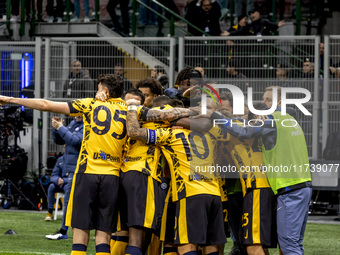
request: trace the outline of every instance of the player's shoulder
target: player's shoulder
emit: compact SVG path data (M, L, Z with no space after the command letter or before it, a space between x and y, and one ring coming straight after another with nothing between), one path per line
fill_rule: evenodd
M97 100L94 98L80 98L82 99L77 99L70 101L73 103L80 103L86 105L87 105L94 102L95 101Z
M106 101L105 102L98 100L93 101L93 107L95 108L99 107L106 108L110 109L112 111L119 110L123 111L127 111L127 107L125 103L126 102L119 98L114 98Z

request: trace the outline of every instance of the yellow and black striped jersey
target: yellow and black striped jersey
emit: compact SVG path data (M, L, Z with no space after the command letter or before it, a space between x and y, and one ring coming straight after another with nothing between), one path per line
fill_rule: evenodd
M221 167L221 168L230 166L234 166L234 163L225 145L230 139L230 135L229 133L226 141L218 141L216 145L215 164ZM219 174L220 189L221 195L221 201L223 202L228 201L228 193L227 186L228 188L227 182L230 178L234 178L234 176L229 176L231 175L227 172L223 172Z
M148 130L149 134L149 142L155 144L160 145L163 153L167 160L171 171L171 177L172 197L173 201L200 194L208 194L220 196L219 184L214 172L211 171L214 163L215 145L219 132L214 132L218 129L213 128L211 132L203 134L185 129L167 129Z
M253 139L247 139L244 141L247 145L245 147L250 158L252 166L251 168L244 169L244 171L240 173L240 177L243 190L244 194L246 191L246 189L253 188L271 188L267 178L267 174L261 170L264 163L262 148L262 143L261 138L258 137Z
M218 165L222 169L224 166L233 165L233 161L230 156L226 148L225 143L229 141L230 139L230 134L225 132L222 133L220 129L214 129L221 134L217 137L219 138L215 146L215 152L216 150L214 162L217 168ZM220 173L218 171L217 176L219 181L221 197L221 201L224 202L228 201L227 191L227 187L226 182L229 174L224 172Z
M147 175L152 177L159 182L161 182L161 167L159 163L162 153L160 147L154 144L146 144L138 140L128 138L128 146L125 160L121 168L122 172L133 171L139 171ZM159 122L143 122L142 125L143 128L148 128L154 130L160 128L165 128L170 127L170 123L167 121L161 121ZM173 107L166 105L163 107L156 107L152 109L168 110Z
M83 116L84 126L84 131L83 139L77 165L76 172L90 174L110 174L119 176L119 171L123 162L123 150L127 140L126 119L127 111L127 107L124 101L119 98L110 99L104 102L91 98L86 98L68 102L70 110L70 116ZM137 114L139 119L145 119L148 109L143 107L138 107Z
M270 187L265 173L261 172L263 164L264 164L262 150L262 144L260 138L248 139L244 141L240 141L237 137L231 136L230 141L225 145L239 172L242 186L243 195L245 195L248 188L266 188Z

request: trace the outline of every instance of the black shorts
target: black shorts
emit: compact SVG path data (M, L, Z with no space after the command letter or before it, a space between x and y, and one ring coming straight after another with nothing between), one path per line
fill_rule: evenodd
M121 219L121 213L119 209L118 214L117 222L117 226L116 230L119 231L128 231L129 229L127 225L127 221L126 223L125 220L123 220L123 223ZM121 202L119 202L119 205L121 205ZM125 217L122 218L125 219L127 218Z
M224 224L221 197L207 194L203 194L201 195L197 195L181 199L176 202L175 234L174 243L177 244L197 244L202 246L215 245L220 245L226 243L226 239L224 231Z
M154 179L150 176L138 171L129 171L121 174L120 181L122 188L121 202L122 201L120 212L120 217L122 224L127 223L128 227L142 227L154 230L156 230L157 222L157 216L159 188L159 183Z
M158 192L158 202L156 203L157 207L157 212L156 227L156 231L153 233L158 237L160 237L161 228L162 222L163 214L165 207L165 202L168 192L170 185L170 179L168 178L162 177L161 180L163 182L159 183Z
M171 189L169 189L168 192L164 205L164 208L162 216L161 227L160 236L160 240L169 243L174 243L174 238L175 232L174 227L175 229L175 221L176 207L176 203L173 203L169 198L171 194Z
M276 201L274 194L270 188L262 188L258 189L252 189L251 191L247 192L244 198L243 209L243 219L242 223L243 235L243 245L261 244L265 248L276 248L277 244L276 217L275 207Z
M230 236L230 228L228 218L228 201L222 201L223 212L224 222L224 229L226 237L229 238Z
M116 232L118 204L119 177L112 175L103 175L76 173L74 178L67 210L66 221L66 225L83 230L90 230L94 229L106 232Z
M243 204L243 196L242 192L236 192L236 193L229 195L228 196L228 201L224 203L226 204L226 208L228 211L228 220L230 228L236 241L237 242L242 243L242 224Z

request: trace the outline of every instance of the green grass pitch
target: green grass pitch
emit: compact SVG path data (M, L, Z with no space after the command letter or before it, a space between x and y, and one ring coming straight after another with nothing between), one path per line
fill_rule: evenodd
M52 255L70 254L72 246L72 230L68 231L68 240L49 240L45 238L45 234L51 234L59 230L61 223L61 216L58 216L58 221L48 222L44 222L45 214L36 212L23 212L17 211L11 212L2 210L0 213L0 254L3 255L23 254L27 255L40 254L48 254ZM339 254L340 248L340 244L339 240L340 234L340 225L320 224L307 224L306 232L304 242L305 254L312 255L322 254L333 255ZM87 254L95 254L94 239L94 231L91 231L91 236ZM233 242L229 238L225 250L225 254L228 254ZM10 229L14 230L18 235L5 235L4 233ZM277 250L271 248L270 255L279 255Z

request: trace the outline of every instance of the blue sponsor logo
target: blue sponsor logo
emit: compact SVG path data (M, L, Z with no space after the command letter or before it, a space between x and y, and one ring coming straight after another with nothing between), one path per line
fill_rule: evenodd
M100 151L99 155L101 159L104 159L104 161L107 157L105 152L101 151Z
M112 162L119 162L121 161L120 157L114 156L109 155L111 154L106 154L105 152L101 151L99 152L95 152L93 156L93 159L97 160L98 159L106 160Z

